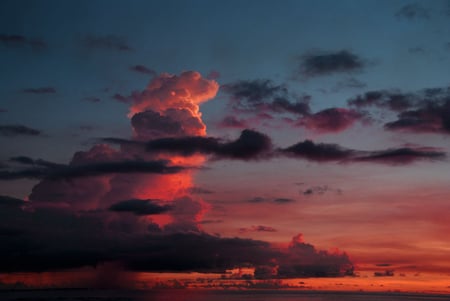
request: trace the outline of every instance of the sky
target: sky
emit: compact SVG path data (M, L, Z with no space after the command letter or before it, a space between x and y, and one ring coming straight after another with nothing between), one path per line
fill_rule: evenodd
M276 285L303 283L292 280L307 277L311 288L450 292L449 194L450 104L450 1L347 1L200 1L7 1L0 2L0 241L0 281L6 286L20 282L27 286L122 286L185 278L190 286L205 283L191 279L216 279L218 287L228 282L273 280Z

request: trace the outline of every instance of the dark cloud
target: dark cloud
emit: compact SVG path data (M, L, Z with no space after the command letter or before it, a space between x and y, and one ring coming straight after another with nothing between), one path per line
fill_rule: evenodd
M239 233L256 232L277 232L277 230L275 228L267 226L261 226L263 225L254 226L254 225L249 228L239 228Z
M10 34L0 34L0 45L7 47L15 48L20 47L31 47L34 49L42 49L47 47L47 44L42 40L41 39L29 38L22 35Z
M116 35L108 35L100 36L88 35L83 39L83 43L85 47L93 49L108 49L122 51L129 51L133 50L127 43L124 38Z
M381 151L377 151L371 152L367 155L356 158L354 160L363 161L378 162L387 164L392 165L396 165L409 164L415 161L420 160L441 160L446 157L446 153L433 148L400 148L396 149L390 149Z
M0 108L0 113L5 113L9 111L6 109Z
M305 127L308 129L321 133L339 132L343 131L347 129L353 125L358 121L364 121L367 117L362 113L354 110L341 108L328 108L311 115L301 118L297 123L297 125Z
M146 200L138 199L131 199L116 203L110 206L109 210L117 212L128 212L132 213L136 215L151 215L165 213L172 209L172 206L167 204L163 205L161 201L157 200L145 199Z
M320 162L337 161L335 162L344 161L350 159L355 155L355 151L350 149L346 149L336 144L315 143L310 140L306 140L281 150L286 155L305 159L311 161Z
M8 196L2 195L0 195L0 206L7 206L18 207L26 205L26 203L24 200Z
M101 101L101 99L97 97L86 97L82 100L94 103L97 103Z
M238 117L232 116L226 116L219 122L219 126L225 128L236 128L243 129L248 127L247 121L236 118Z
M193 194L213 194L214 192L214 191L200 187L194 186L195 187L190 187L187 191L188 193Z
M310 140L306 140L279 151L288 156L300 158L316 162L339 162L343 163L360 162L369 162L386 164L391 165L402 165L411 163L422 160L441 160L446 157L446 153L434 148L424 147L406 147L375 151L361 151L344 148L336 144L315 143Z
M125 103L129 103L132 101L129 98L118 93L117 93L113 95L112 98L120 102Z
M411 107L417 101L416 97L412 94L407 94L397 91L387 91L381 90L379 91L370 91L349 100L348 104L355 107L360 108L372 107L385 108L394 111L403 111Z
M138 219L132 215L126 227L126 220L121 220L122 226L112 217L116 214L110 211L102 212L83 212L73 213L65 209L36 208L29 210L13 205L2 206L2 198L0 198L0 233L2 240L0 255L3 263L0 267L0 272L23 272L59 270L88 266L96 266L103 263L114 262L118 263L126 270L157 272L196 272L223 273L228 269L245 266L249 267L280 266L280 271L272 278L284 278L297 275L312 276L341 276L339 272L346 269L350 262L345 254L331 254L325 251L316 250L313 246L302 242L298 239L285 250L273 247L267 242L249 239L219 237L200 232L171 233L160 229L153 231L156 225L147 220L139 219L143 224L135 223ZM265 226L255 226L250 228L254 231L274 231L275 229ZM8 202L21 202L21 200L13 200ZM136 231L139 226L143 231Z
M310 77L321 76L336 73L348 73L362 70L366 66L366 62L357 55L347 50L341 50L335 52L313 51L305 54L300 57L300 64L298 69L298 73L303 76Z
M56 89L53 87L40 87L38 88L28 88L21 90L25 93L36 94L54 94L56 93Z
M327 185L320 185L316 186L312 186L304 190L301 190L300 193L306 196L318 195L322 195L330 191L333 192L335 192L337 194L342 194L342 190L340 189L336 189L332 188Z
M382 272L374 272L374 276L377 277L393 277L394 275L394 270L393 270L389 269L391 270L386 270Z
M130 70L136 72L152 76L156 76L157 74L158 73L154 70L147 67L143 65L135 65L130 67Z
M367 84L353 77L351 77L344 80L339 81L333 89L333 92L339 91L343 89L361 89L366 87L368 85Z
M164 115L157 112L150 110L134 114L131 120L132 125L136 133L143 138L151 137L155 138L166 137L176 137L189 136L189 130L194 129L202 129L204 126L200 119L191 115L191 113L186 109L168 109Z
M223 142L217 138L196 136L198 137L167 138L163 138L149 141L147 144L147 150L150 152L167 152L176 153L184 155L190 155L198 153L213 155L217 158L239 159L244 160L258 159L268 155L272 147L270 138L263 134L252 130L245 130L241 132L240 137L234 141L228 142Z
M278 204L285 204L295 202L295 200L294 199L286 198L276 198L272 201Z
M402 6L395 14L395 16L399 18L404 18L409 20L424 19L428 19L430 18L430 14L429 10L418 3L413 3Z
M0 125L0 136L10 137L23 136L41 136L44 134L39 130L22 125Z
M429 88L409 93L404 93L400 91L371 91L353 98L348 101L349 105L359 108L367 108L374 107L382 109L387 109L398 113L396 120L385 123L384 129L420 133L437 133L450 134L450 87L438 87L436 88Z
M255 272L255 279L286 278L315 277L335 277L349 275L353 275L354 266L346 253L331 253L322 250L318 250L312 245L304 242L302 234L294 236L287 250L282 251L280 255L276 260L277 268L271 265L259 266Z
M301 115L309 114L309 96L304 96L300 97L290 94L286 86L282 85L276 85L270 80L253 80L251 81L244 80L224 85L221 88L223 91L231 96L231 105L234 110L245 112L262 112L291 113Z
M266 201L266 199L262 197L256 197L252 198L248 200L247 201L247 202L254 203L261 203Z
M128 160L124 161L118 161L102 162L86 164L78 164L62 165L58 164L50 165L46 165L38 163L36 164L40 166L17 170L0 171L0 180L14 180L27 178L32 179L47 179L52 180L77 178L98 176L107 174L126 173L143 173L166 174L172 174L182 171L185 167L169 165L167 161L159 161Z

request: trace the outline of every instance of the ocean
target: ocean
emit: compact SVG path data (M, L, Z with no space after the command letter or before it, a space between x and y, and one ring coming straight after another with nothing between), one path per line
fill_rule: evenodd
M74 290L35 290L13 291L0 291L0 300L3 301L439 301L450 300L450 295L413 294L401 293L380 293L358 292L321 292L278 290L257 290L235 291L220 291L216 290L212 291L202 290L164 290L138 291L116 290L96 290L76 289Z

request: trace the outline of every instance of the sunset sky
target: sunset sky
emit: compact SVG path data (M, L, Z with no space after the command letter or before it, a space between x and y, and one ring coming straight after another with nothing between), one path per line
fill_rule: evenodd
M256 279L295 279L308 277L307 284L316 289L357 289L450 292L450 161L450 1L351 0L291 1L174 1L4 1L0 3L0 281L6 285L19 281L31 286L80 284L98 286L166 279L228 276L238 281L244 268ZM107 283L109 274L121 275Z

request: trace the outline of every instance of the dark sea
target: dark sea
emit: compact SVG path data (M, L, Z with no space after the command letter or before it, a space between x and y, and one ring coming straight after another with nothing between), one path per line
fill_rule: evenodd
M450 300L450 295L413 294L393 293L338 292L318 292L296 291L264 290L250 291L221 291L191 290L170 290L148 291L106 290L83 290L39 290L17 291L0 291L0 300L3 301L111 301L265 301L333 301L337 300L342 301L437 301Z

